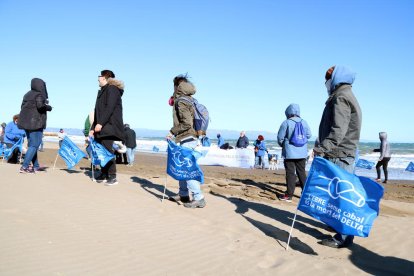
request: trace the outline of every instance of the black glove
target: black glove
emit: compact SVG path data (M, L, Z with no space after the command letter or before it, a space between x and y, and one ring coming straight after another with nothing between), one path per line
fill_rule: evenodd
M48 105L46 105L46 111L50 111L48 112L52 111L52 106Z

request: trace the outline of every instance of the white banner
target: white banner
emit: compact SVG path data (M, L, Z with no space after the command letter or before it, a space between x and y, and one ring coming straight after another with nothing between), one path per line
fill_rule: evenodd
M202 147L201 150L196 149L202 152L203 156L198 159L197 162L200 165L215 165L231 167L250 168L254 167L255 161L255 156L253 148L239 149L234 149L224 150L217 147Z

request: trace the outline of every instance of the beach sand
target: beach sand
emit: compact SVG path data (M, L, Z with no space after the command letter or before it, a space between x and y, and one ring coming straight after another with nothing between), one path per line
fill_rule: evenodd
M137 153L135 167L117 166L119 185L110 187L91 181L88 160L83 160L71 171L66 170L62 159L58 157L55 170L52 170L56 155L56 144L47 144L44 152L39 153L40 164L48 167L48 171L30 175L18 173L19 165L0 164L1 183L0 188L0 275L261 275L306 275L314 273L337 274L412 275L414 270L414 239L410 238L414 224L414 184L407 181L391 182L385 186L386 192L381 204L380 216L376 220L368 238L356 238L353 246L348 249L331 249L317 243L333 233L324 225L299 211L292 235L290 247L286 252L286 244L299 197L295 197L292 203L281 202L275 197L286 190L283 170L272 171L203 166L206 182L203 187L208 205L202 209L189 209L168 200L161 201L166 177L166 156L161 155ZM167 195L178 191L178 182L168 176ZM299 186L295 193L301 194Z

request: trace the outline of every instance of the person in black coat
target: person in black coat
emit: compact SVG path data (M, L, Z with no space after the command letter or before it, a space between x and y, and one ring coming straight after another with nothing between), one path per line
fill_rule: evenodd
M124 141L124 131L122 103L122 99L124 84L120 81L115 79L115 74L109 70L103 70L98 78L99 85L101 88L98 92L94 113L94 119L89 136L93 136L97 142L103 145L106 149L112 153L114 153L113 144L114 141ZM95 179L99 182L97 183L104 182L108 185L113 185L118 184L116 177L116 163L114 158L105 165L101 170L101 175Z
M48 95L45 82L41 79L35 77L31 82L31 90L24 95L19 116L18 127L21 129L25 130L28 141L28 147L22 167L20 169L20 173L32 173L38 170L42 170L39 165L37 157L37 151L42 141L43 131L46 127L47 117L47 113L53 109L49 104ZM33 163L33 169L29 168L30 163Z
M128 165L126 166L133 166L134 160L134 151L137 145L136 142L136 134L134 130L130 128L129 124L125 124L125 144L127 148L127 159Z
M245 135L245 131L241 131L240 136L238 139L237 143L236 144L236 148L247 148L249 145L249 140Z

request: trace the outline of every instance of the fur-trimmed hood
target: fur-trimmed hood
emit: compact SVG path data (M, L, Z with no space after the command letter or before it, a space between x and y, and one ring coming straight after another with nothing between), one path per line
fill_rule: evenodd
M121 95L123 94L124 90L124 88L125 86L123 81L112 78L108 78L107 83L109 84L107 85L112 85L116 86L120 91L121 89Z
M194 85L190 82L181 82L175 89L173 97L176 99L182 96L191 96L195 94L196 93L196 89Z

